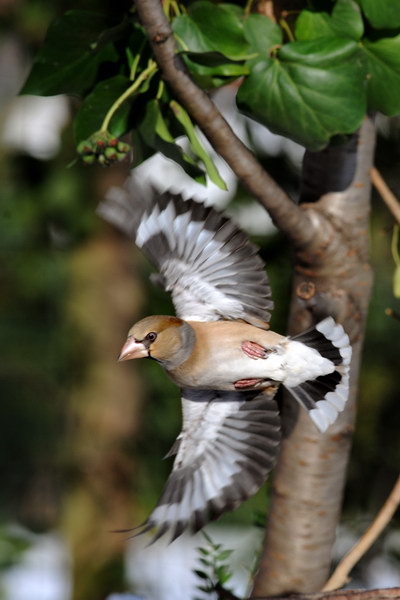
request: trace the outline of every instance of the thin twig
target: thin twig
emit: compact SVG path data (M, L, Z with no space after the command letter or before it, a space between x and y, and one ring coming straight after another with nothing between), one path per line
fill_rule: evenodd
M322 591L329 591L338 589L348 582L348 575L354 566L372 545L391 519L397 508L400 503L400 476L399 476L386 501L370 526L354 546L342 559L325 585Z
M389 209L393 216L396 221L400 224L400 204L396 197L389 188L379 172L374 166L370 171L371 176L371 180L373 184L381 196L386 205Z
M171 27L164 13L160 0L135 0L139 17L151 43L155 58L159 65L164 79L206 136L214 148L228 164L249 190L264 206L279 229L287 235L295 244L303 246L312 240L315 234L315 228L309 214L294 203L282 189L266 172L254 156L235 134L206 93L197 86L190 77L178 53Z
M157 66L155 62L150 61L148 66L120 97L116 100L108 111L105 117L101 126L100 131L103 132L107 131L111 120L115 113L119 108L140 86L149 76L157 70Z

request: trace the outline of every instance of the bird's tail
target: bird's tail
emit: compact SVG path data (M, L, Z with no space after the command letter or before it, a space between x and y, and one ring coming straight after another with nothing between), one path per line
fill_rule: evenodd
M297 401L307 410L311 418L319 429L323 432L335 421L338 415L344 408L348 398L349 386L349 377L350 363L352 351L348 336L341 325L336 323L332 317L328 317L309 330L293 338L295 340L303 343L316 350L325 358L331 361L335 367L332 373L320 376L313 380L303 382L295 387L288 388Z

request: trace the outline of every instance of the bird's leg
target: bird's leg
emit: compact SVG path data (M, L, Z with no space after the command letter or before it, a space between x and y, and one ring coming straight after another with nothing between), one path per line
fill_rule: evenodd
M254 388L258 386L264 382L266 380L259 378L260 379L253 378L255 379L243 379L235 381L234 384L235 389L245 389Z
M266 348L255 342L246 340L247 341L242 342L241 347L244 353L249 357L253 359L265 359L267 354Z

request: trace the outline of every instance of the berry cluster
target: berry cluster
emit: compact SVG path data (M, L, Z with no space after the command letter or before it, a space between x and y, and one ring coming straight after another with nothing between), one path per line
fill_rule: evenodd
M114 163L119 162L125 159L130 149L129 144L122 142L108 132L96 132L86 140L79 143L77 147L77 151L85 164L93 164L97 162L103 166L109 166Z

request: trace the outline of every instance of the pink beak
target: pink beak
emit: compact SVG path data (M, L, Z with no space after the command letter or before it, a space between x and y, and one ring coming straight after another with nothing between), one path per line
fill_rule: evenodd
M148 356L148 352L146 348L142 342L137 342L134 337L129 337L122 348L121 352L118 358L118 361L123 361L133 359L146 357Z

